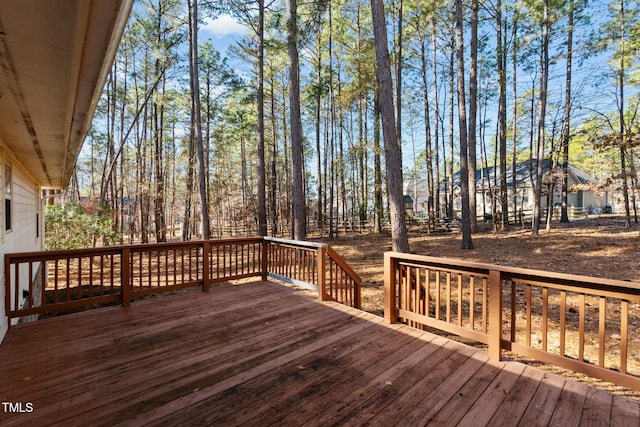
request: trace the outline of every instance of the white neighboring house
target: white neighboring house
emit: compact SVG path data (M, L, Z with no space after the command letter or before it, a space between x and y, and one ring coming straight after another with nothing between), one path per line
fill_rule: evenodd
M0 196L5 201L0 208L0 254L30 251L44 250L43 202L42 189L62 189L67 185L107 77L133 4L133 0L2 0L0 6ZM0 295L0 343L8 330L7 309L24 303L28 292L28 271L20 271L22 288L18 295L6 296L4 265L2 261ZM42 274L37 270L33 275Z
M534 202L534 192L532 180L536 173L537 161L531 160L516 164L515 173L515 193L514 189L514 175L510 164L506 170L510 215L515 211L532 211ZM611 203L608 192L598 192L593 189L599 182L579 168L569 165L568 184L570 191L568 195L568 205L578 208L585 208L589 207L603 209ZM492 213L492 202L500 203L491 199L490 193L497 194L498 189L495 184L497 178L499 186L500 167L491 167L478 169L476 173L476 203L478 216ZM427 181L419 178L417 181L412 179L405 182L405 194L410 195L413 200L415 216L422 216L426 215L429 196ZM543 193L548 192L550 180L554 179L558 183L554 186L553 199L553 205L561 203L561 189L558 175L552 176L551 172L551 161L547 159L543 163ZM460 194L460 176L459 172L453 175L453 187L454 197L453 210L458 213L461 209ZM450 190L448 182L442 181L440 185L440 205L443 210ZM543 197L542 208L546 209L546 197Z

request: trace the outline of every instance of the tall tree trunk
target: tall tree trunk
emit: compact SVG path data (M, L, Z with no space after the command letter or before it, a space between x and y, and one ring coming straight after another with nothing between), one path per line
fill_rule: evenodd
M506 47L503 36L503 10L502 1L498 0L496 8L497 30L497 60L498 74L499 96L498 119L499 133L498 138L500 173L500 196L501 214L500 221L502 228L508 227L508 198L507 175L506 140L506 72L505 67Z
M373 110L374 118L374 192L374 208L375 214L374 233L382 233L382 223L384 215L383 198L382 165L381 167L381 154L382 148L380 142L380 134L381 130L380 117L380 106L379 91L376 86L374 96L374 106Z
M454 156L454 126L455 84L455 70L454 66L455 54L455 32L451 32L451 49L449 59L449 143L449 154L448 158L449 162L448 183L449 183L448 204L448 211L447 215L450 221L455 217L454 206L454 182L453 178Z
M539 233L541 218L542 184L545 147L545 122L547 98L549 55L548 51L549 45L549 19L548 15L549 5L549 1L545 0L543 11L542 34L541 69L540 84L539 110L538 129L537 164L536 176L535 201L534 208L532 230L532 235L537 236ZM547 205L547 209L552 208Z
M140 177L140 219L141 243L149 243L149 216L150 204L149 185L147 173L148 154L148 139L148 125L147 127L149 111L148 106L144 106L144 111L142 131L141 141L140 170L141 170Z
M364 91L358 98L358 138L359 140L357 149L359 180L360 201L358 209L358 229L361 231L368 218L367 212L368 200L367 170L368 168L368 153L367 148L368 130L367 109L369 93ZM357 17L356 21L357 25L356 42L358 56L362 56L362 37L361 8L359 4L357 7ZM358 70L360 75L362 64L358 62Z
M331 214L329 238L333 239L338 235L340 222L340 209L342 206L344 214L344 205L342 196L339 201L335 194L337 189L339 196L343 194L338 187L342 180L342 159L336 157L336 146L335 142L336 136L336 113L334 91L333 51L333 19L332 10L330 7L328 16L329 22L329 33L328 48L329 60L328 73L329 77L328 88L328 107L327 140L329 145L330 159L330 172L331 176L330 193L331 204L330 210Z
M376 51L376 72L378 85L380 92L380 104L387 174L388 195L390 210L392 245L394 251L409 253L409 247L403 200L402 163L396 132L393 103L391 74L384 9L382 0L371 0L371 4Z
M440 166L439 133L440 129L439 126L440 110L439 106L438 89L437 55L436 28L435 13L431 20L431 34L433 61L432 62L433 82L434 102L434 137L433 137L435 152L435 201L434 212L436 217L441 217L440 194ZM445 177L446 175L446 163L445 165Z
M163 110L164 78L162 78L162 87L157 84L152 99L152 117L151 115L153 135L154 185L153 209L155 229L156 242L166 242L166 222L164 212L165 195L164 174L165 167L164 156L163 123ZM163 31L162 24L165 11L161 1L158 5L155 48L161 51L163 43ZM160 57L156 57L154 64L154 79L159 80L163 74Z
M357 149L357 165L359 176L359 183L360 201L358 211L359 231L361 231L368 218L367 211L368 190L367 179L368 160L367 143L368 128L367 123L367 100L365 95L365 98L358 101L358 113L359 143Z
M620 46L621 44L620 64L620 68L618 72L619 94L619 108L618 112L619 116L620 136L620 148L621 170L623 185L623 194L625 210L625 227L629 229L631 225L630 214L629 189L628 183L627 170L626 124L624 115L625 107L625 78L626 66L625 62L626 48L625 23L626 17L625 0L621 0L621 7L620 11L621 19Z
M330 85L330 93L327 101L328 103L328 110L330 114L325 123L325 158L328 162L328 166L329 186L329 239L332 240L335 238L336 230L336 220L338 217L338 206L335 195L336 193L336 174L335 170L336 166L335 155L334 132L334 118L332 114L333 110L331 106L332 96L331 82Z
M207 193L207 184L206 180L204 150L202 134L201 106L200 101L200 89L198 73L198 43L197 39L198 27L198 17L197 0L188 0L189 16L189 23L190 73L191 94L194 117L193 121L196 152L198 158L199 168L199 186L201 202L202 230L202 238L207 241L210 237L210 231L209 208Z
M289 62L289 98L292 156L292 179L293 187L292 191L293 205L293 238L299 240L306 240L306 220L303 172L303 150L302 129L300 107L300 92L298 48L297 0L289 0L289 7L287 25L287 39Z
M264 102L264 12L265 14L264 0L258 0L258 44L257 48L258 60L257 102L257 109L258 153L258 163L257 167L258 179L258 187L257 191L258 207L257 217L258 221L258 234L261 236L267 236L267 219L266 196L265 137Z
M270 97L271 122L272 128L272 137L273 141L272 145L271 168L270 199L271 227L271 232L272 236L276 236L279 230L278 223L278 208L277 199L278 181L277 160L278 156L276 108L275 91L275 79L273 76L273 71L272 69L270 85L271 86Z
M101 209L105 209L109 202L113 208L114 199L112 190L115 179L114 167L113 166L118 161L115 157L115 118L117 90L117 63L114 62L105 89L107 100L106 104L107 110L106 115L107 147L102 168L102 176L100 182L100 194L98 202ZM91 196L94 194L93 172L92 174ZM93 167L93 154L92 156L92 169Z
M129 224L125 223L125 210L130 210L129 193L128 189L125 194L125 190L127 186L127 181L125 177L125 166L128 162L123 152L120 164L120 174L121 178L120 189L120 227L119 231L120 239L120 244L124 244L125 227L129 227ZM120 105L119 120L121 141L125 140L123 132L126 126L125 123L127 103L122 98ZM128 80L127 76L129 72L129 61L127 55L123 55L123 69L122 71L124 75L122 87L123 93L128 93Z
M241 170L241 182L242 202L242 206L244 207L248 206L248 195L249 191L248 184L247 156L246 151L246 145L245 136L241 134L240 138ZM247 212L243 212L243 217L247 218L246 217Z
M323 47L321 43L321 32L318 33L318 45L317 56L318 60L317 69L317 78L315 96L315 121L316 155L316 170L318 182L317 219L317 223L321 236L324 228L324 209L323 182L321 148L322 143L321 128L322 87L323 83L322 78L322 55Z
M335 138L337 133L338 145L338 157L334 160L337 164L337 171L333 170L338 179L339 205L339 218L342 223L347 223L347 200L345 176L346 166L344 150L343 125L343 114L342 109L335 100L341 98L341 85L340 66L336 67L335 80L334 75L333 34L333 19L332 10L330 7L329 12L329 41L328 45L329 55L329 94L331 125L331 139L335 144ZM337 86L337 94L334 93L334 86ZM339 221L337 231L339 231Z
M294 222L292 213L293 207L292 196L293 198L293 189L292 185L293 181L289 142L290 134L286 130L290 125L291 117L287 118L287 89L285 81L281 84L282 89L281 106L280 115L282 122L282 139L283 163L282 172L284 177L278 181L280 198L280 212L285 214L279 214L280 223L280 228L283 234L288 224L290 230L290 235L293 236L295 231L293 230ZM288 76L283 76L283 80L288 80Z
M476 139L478 94L478 81L477 77L478 63L478 17L479 9L478 0L472 0L471 5L471 34L469 82L469 114L468 149L469 169L468 173L469 179L469 205L471 228L471 232L477 232L477 210L476 206L477 194L476 172L477 166L477 156L476 151L477 143Z
M164 170L165 166L163 149L164 144L163 135L163 108L161 99L163 95L156 93L152 107L153 112L152 116L153 126L154 155L155 177L154 215L156 242L166 242L166 225L164 211L164 204L165 200L164 193L165 189L164 180ZM160 63L156 59L156 75L158 75Z
M512 175L512 190L513 222L516 224L522 215L518 215L517 202L517 176L515 172L517 161L517 142L518 128L517 124L518 112L518 88L517 73L518 69L517 56L518 50L517 35L519 16L519 10L515 9L512 27L513 46L512 53L512 67L513 81L512 85L513 97L513 112L512 135L512 157L511 161Z
M421 66L421 74L423 87L424 119L425 123L426 149L427 186L428 190L427 213L427 232L431 232L434 218L434 187L440 183L434 182L433 159L433 150L431 134L430 117L430 109L428 85L427 50L427 39L425 35L420 44ZM437 138L436 140L436 148L437 146ZM417 173L416 175L416 183L417 181Z
M473 245L471 231L471 216L469 200L470 195L469 188L468 152L467 133L465 81L464 64L463 18L462 5L462 0L456 0L455 4L456 12L456 25L455 29L456 41L457 83L458 114L459 128L460 170L461 190L462 220L462 236L461 249L473 249Z
M191 227L193 216L193 209L192 205L194 181L194 166L195 148L193 132L194 126L191 122L191 134L188 143L188 160L186 182L186 192L184 206L184 214L182 236L183 241L187 241L191 239ZM192 110L192 122L195 115Z
M569 10L567 34L567 54L565 92L565 100L562 137L562 193L561 222L565 223L569 223L568 210L568 180L569 158L570 126L571 104L572 65L573 41L574 13L574 4L573 0L569 0Z
M398 144L400 148L400 155L402 159L402 82L403 60L403 0L398 0L398 16L397 23L398 27L397 32L397 42L396 75L396 128Z

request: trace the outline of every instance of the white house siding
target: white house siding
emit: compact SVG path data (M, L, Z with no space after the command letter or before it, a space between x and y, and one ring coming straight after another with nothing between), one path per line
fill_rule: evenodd
M0 264L0 308L0 343L8 330L8 321L5 306L4 254L9 253L44 250L43 231L44 233L43 203L40 189L36 182L25 169L6 148L0 145L0 198L1 202L0 207L0 256L2 260ZM12 211L11 218L12 222L10 230L5 230L5 173L7 164L11 166L11 195ZM26 267L20 271L21 281L21 290L19 293L20 305L25 302L22 296L22 289L28 289L28 271Z

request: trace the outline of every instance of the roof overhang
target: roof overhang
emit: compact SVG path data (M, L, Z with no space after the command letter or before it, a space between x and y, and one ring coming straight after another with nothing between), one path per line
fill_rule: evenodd
M67 185L102 91L133 4L133 0L2 0L0 4L0 139L43 188L62 188Z

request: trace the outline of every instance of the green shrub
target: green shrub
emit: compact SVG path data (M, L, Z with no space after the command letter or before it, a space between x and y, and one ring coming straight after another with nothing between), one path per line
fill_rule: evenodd
M63 207L55 206L47 206L45 210L45 246L47 250L53 250L83 248L111 245L117 242L117 236L114 230L113 221L106 212L99 215L92 215L85 213L79 204L67 204Z

